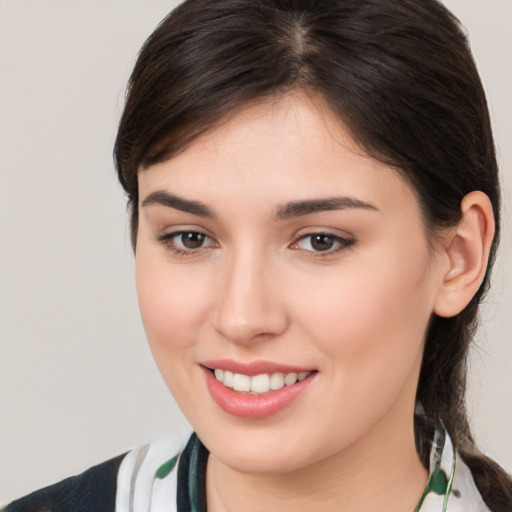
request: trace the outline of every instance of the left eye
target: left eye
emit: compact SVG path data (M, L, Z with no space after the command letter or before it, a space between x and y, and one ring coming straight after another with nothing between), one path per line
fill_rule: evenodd
M354 243L353 241L348 239L329 234L319 233L303 235L294 245L298 248L303 250L317 252L334 252L348 247Z
M210 237L203 233L195 231L180 231L161 236L159 239L167 248L179 254L196 251L197 250L214 245L214 241Z
M208 237L202 233L196 232L184 232L179 234L174 237L174 243L176 243L184 248L192 250L197 249L203 247L208 239Z

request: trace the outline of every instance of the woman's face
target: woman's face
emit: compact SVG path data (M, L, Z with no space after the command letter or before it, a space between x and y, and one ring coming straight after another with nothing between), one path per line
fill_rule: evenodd
M143 320L151 348L162 375L190 423L213 455L229 466L245 472L284 472L302 468L319 461L375 448L411 432L414 401L426 328L442 278L442 265L436 264L437 253L428 245L418 203L410 186L391 168L364 155L339 124L318 105L299 95L249 107L235 115L213 132L196 141L182 154L139 174L140 214L136 256L137 287Z

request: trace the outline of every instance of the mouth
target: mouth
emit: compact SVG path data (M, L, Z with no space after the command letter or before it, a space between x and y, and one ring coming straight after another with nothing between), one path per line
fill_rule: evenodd
M304 394L309 385L314 381L318 371L314 369L301 368L262 362L243 364L225 360L205 363L200 364L206 379L206 384L212 398L223 410L231 415L243 418L254 419L264 418L276 414L288 406L299 397Z
M269 373L263 373L252 376L241 373L237 373L217 368L210 370L218 382L235 391L247 393L255 395L259 395L279 390L287 386L291 386L300 381L304 380L314 372L306 371L298 373L294 372L285 373L281 372Z

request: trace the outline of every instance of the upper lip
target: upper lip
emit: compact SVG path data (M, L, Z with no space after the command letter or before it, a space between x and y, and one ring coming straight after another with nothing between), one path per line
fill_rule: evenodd
M314 371L314 369L310 367L295 366L276 362L260 360L249 362L244 362L228 359L220 359L216 360L201 361L201 365L212 370L215 369L227 370L233 373L237 373L252 376L261 374L286 373L298 373Z

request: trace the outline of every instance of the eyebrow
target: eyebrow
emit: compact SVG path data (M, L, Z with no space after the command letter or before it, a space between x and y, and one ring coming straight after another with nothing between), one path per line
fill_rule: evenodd
M156 191L147 196L142 203L142 206L159 205L169 207L188 213L203 217L214 218L215 216L210 208L198 201L185 199L163 191Z
M380 211L375 206L370 203L351 197L343 196L336 196L327 198L292 201L277 208L274 218L276 220L284 220L294 217L303 216L319 212L348 209L362 209L374 211Z
M277 208L273 217L273 221L278 221L325 211L349 209L362 209L374 211L380 211L375 206L370 203L351 197L345 196L335 196L326 198L291 201L282 205ZM213 211L203 203L198 201L185 199L174 195L164 191L156 191L149 194L142 202L142 206L159 205L171 208L202 217L215 218Z

